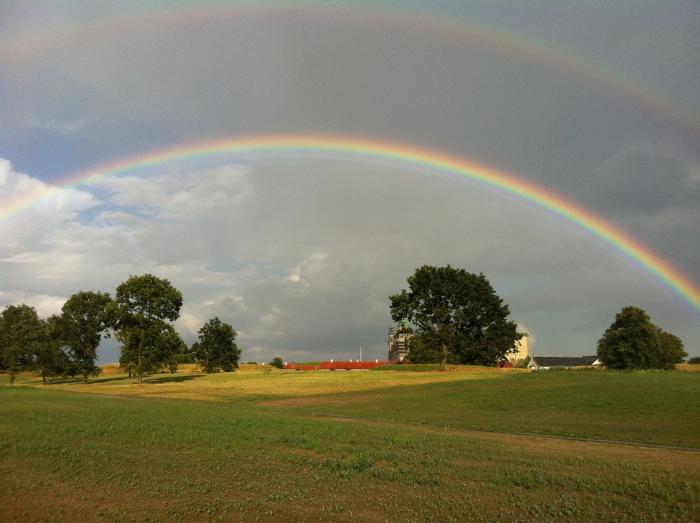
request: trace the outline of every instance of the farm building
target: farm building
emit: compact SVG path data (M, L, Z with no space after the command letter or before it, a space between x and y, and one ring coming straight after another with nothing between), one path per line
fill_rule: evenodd
M507 359L510 363L514 365L520 360L525 360L528 356L528 334L523 334L522 338L516 342L515 346L518 351L508 354Z
M388 360L391 362L396 362L404 360L408 356L409 350L409 341L413 334L413 332L406 319L400 321L396 327L389 328L388 333Z
M562 357L538 356L532 355L531 359L528 365L528 369L537 370L547 370L551 368L570 368L583 367L600 366L602 364L595 355L591 356L571 357Z

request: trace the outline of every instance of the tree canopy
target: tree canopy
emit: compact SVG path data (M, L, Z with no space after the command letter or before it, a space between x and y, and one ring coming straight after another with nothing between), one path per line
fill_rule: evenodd
M207 373L222 370L228 372L232 371L238 367L238 362L241 352L237 346L235 340L237 333L230 324L223 322L217 317L206 322L199 331L199 338L195 348L195 356L197 361Z
M676 363L680 363L687 354L684 350L682 341L676 336L661 329L652 323L647 313L639 307L628 306L623 308L616 316L615 320L605 332L598 342L597 355L606 367L614 369L673 369Z
M482 274L475 274L449 266L438 267L425 265L419 268L408 279L409 289L390 297L391 317L398 322L406 317L416 328L410 343L410 358L412 362L429 362L493 365L506 358L507 354L515 349L515 345L522 335L518 333L514 322L507 320L509 308L495 292L487 278Z

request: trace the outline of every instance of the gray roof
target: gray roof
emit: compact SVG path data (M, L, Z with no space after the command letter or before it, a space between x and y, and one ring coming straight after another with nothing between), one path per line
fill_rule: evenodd
M537 365L545 367L554 367L559 366L564 367L585 366L592 365L597 358L597 356L567 357L534 356L533 359Z

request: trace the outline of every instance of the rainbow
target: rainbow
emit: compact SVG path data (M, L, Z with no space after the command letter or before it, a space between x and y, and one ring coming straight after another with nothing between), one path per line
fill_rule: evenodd
M202 158L214 155L235 155L268 153L277 155L286 153L339 154L392 161L424 169L458 175L480 184L511 194L545 209L577 225L614 248L652 274L692 306L696 311L700 313L700 290L683 274L662 258L600 217L545 188L482 164L436 151L400 143L367 138L342 136L285 134L281 135L258 135L179 145L125 159L67 177L59 184L26 193L11 201L0 204L0 220L65 188L84 186L108 176L116 176L181 160Z
M531 61L559 71L563 71L591 84L605 89L668 121L673 121L700 137L700 114L695 106L686 101L675 100L626 78L616 69L532 36L518 34L508 28L441 15L423 8L385 1L353 0L206 0L195 2L188 0L171 1L140 4L132 9L120 7L119 11L46 30L8 32L0 41L0 64L4 61L8 69L25 56L61 47L62 42L80 35L87 40L98 40L108 34L126 35L135 25L146 23L163 26L186 22L204 23L222 16L249 15L269 16L279 12L286 16L333 16L339 19L355 18L364 23L370 21L393 25L418 34L427 32L446 39L480 45Z

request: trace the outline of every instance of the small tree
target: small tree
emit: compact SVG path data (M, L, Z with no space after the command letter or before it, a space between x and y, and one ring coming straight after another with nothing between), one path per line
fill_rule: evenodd
M60 318L54 315L45 320L40 320L43 330L42 336L43 340L35 356L35 366L42 378L45 385L47 382L47 378L51 379L57 376L71 375L71 365L63 346L61 336Z
M518 368L527 368L531 360L530 356L526 356L525 358L516 360L515 367Z
M629 306L624 308L616 315L615 320L602 336L598 343L597 352L598 357L606 367L614 369L642 369L663 368L662 346L660 341L659 330L650 320L649 316L641 308Z
M162 333L157 343L159 347L159 351L163 354L161 356L166 362L166 364L171 373L175 373L179 364L184 362L188 355L188 347L172 326L168 325L166 330Z
M221 321L217 316L204 324L199 331L199 339L196 345L196 349L195 356L197 361L207 373L222 370L229 372L237 368L241 352L235 342L237 334L231 325Z
M271 362L269 364L274 367L281 369L285 368L284 367L284 362L282 358L278 356L273 358Z
M117 338L122 344L120 363L123 367L128 368L137 375L138 381L142 384L144 373L151 372L166 364L170 355L164 350L162 337L168 330L168 321L175 321L179 316L179 312L182 305L182 294L169 281L150 274L139 276L133 276L118 286L111 311Z
M2 348L4 364L10 375L10 383L14 384L17 374L22 371L36 370L37 358L46 342L46 326L39 318L34 308L24 304L7 306L0 314L0 344Z
M661 363L663 368L671 370L674 369L677 363L682 363L688 355L685 351L681 339L674 335L659 328L658 331L659 340L661 345L661 352L662 356Z
M62 312L59 323L61 340L68 349L68 357L73 374L82 375L86 383L89 376L95 376L99 374L100 368L96 366L97 350L103 335L107 335L111 322L109 317L112 301L109 294L101 292L80 291L69 298L62 307Z

